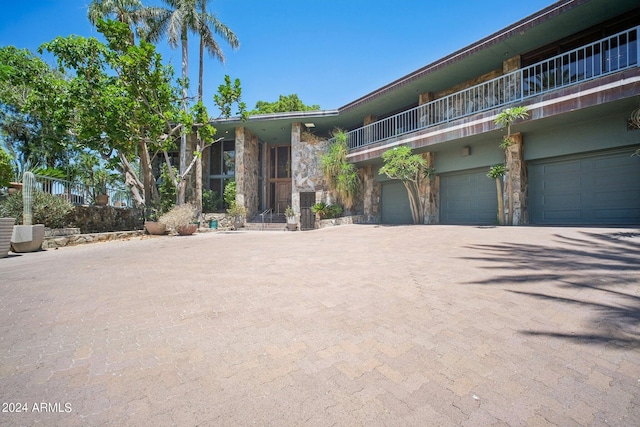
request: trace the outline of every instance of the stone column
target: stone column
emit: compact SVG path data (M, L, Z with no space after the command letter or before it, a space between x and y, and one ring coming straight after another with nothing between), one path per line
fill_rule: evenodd
M524 151L522 134L518 133L511 135L511 144L507 149L505 153L507 174L506 176L505 195L504 201L505 205L505 213L507 213L507 218L511 218L510 208L513 207L513 212L511 225L523 225L528 224L527 195L528 179L527 165L524 159ZM510 189L508 188L509 184L510 179Z
M433 175L430 179L426 179L421 187L422 199L424 210L424 224L439 224L439 177ZM431 152L422 153L422 157L426 160L428 168L434 168L435 162L435 153Z
M235 176L237 192L236 197L236 203L240 206L247 208L247 217L249 218L257 212L258 208L258 169L260 166L258 162L258 138L252 134L245 127L238 127L235 132L236 136L235 143Z
M367 165L361 169L361 175L363 179L363 213L366 218L366 221L370 223L380 223L380 206L381 184L375 180L376 169L371 165Z

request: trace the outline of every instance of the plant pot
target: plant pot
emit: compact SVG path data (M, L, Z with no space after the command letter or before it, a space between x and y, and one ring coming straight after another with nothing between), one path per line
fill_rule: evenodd
M36 251L41 250L45 235L45 229L44 224L38 224L34 225L15 225L12 232L11 243L12 250L17 253L33 252Z
M147 221L144 223L144 227L148 234L153 235L162 235L166 234L166 228L165 224L153 221Z
M198 225L196 224L189 224L187 225L179 226L175 229L179 235L192 235L197 229Z
M99 206L104 206L108 205L109 201L109 197L110 196L102 194L104 195L97 195L95 199L95 204Z
M209 228L212 229L217 229L218 227L218 220L210 220L209 223Z
M0 258L7 257L11 244L11 239L13 231L15 220L14 218L0 218Z
M14 194L22 190L23 186L23 184L19 182L10 182L8 186L8 190L9 194Z
M287 230L292 231L296 231L297 229L297 223L292 223L288 222L286 226Z

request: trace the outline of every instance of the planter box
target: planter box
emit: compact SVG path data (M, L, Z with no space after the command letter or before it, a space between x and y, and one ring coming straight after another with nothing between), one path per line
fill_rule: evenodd
M45 229L44 224L37 224L35 225L15 225L12 232L11 243L12 250L17 253L33 252L41 249L45 236Z
M0 218L0 258L7 257L11 244L11 239L13 231L15 220L14 218Z

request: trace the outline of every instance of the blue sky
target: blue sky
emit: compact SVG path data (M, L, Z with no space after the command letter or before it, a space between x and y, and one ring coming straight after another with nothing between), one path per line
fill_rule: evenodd
M234 51L222 44L227 60L225 65L208 57L205 63L205 100L208 104L225 74L241 79L244 100L251 110L258 100L273 101L281 94L297 93L305 104L319 104L322 109L335 109L448 54L472 43L553 3L549 0L465 0L451 1L417 0L209 0L209 8L218 18L235 32L240 41L240 50ZM0 16L0 46L10 45L35 51L40 44L56 37L74 34L85 36L99 36L85 16L89 0L0 0L3 12ZM190 75L193 94L197 89L197 38L192 36L190 48ZM164 41L157 45L166 63L170 61L179 73L180 51L170 49ZM160 4L159 0L142 0L145 5Z

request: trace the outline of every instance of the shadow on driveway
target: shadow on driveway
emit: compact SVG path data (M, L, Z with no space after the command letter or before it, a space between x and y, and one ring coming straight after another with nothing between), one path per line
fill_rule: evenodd
M488 286L503 285L508 292L557 305L557 310L566 310L570 307L583 306L591 314L589 323L583 332L526 330L519 333L531 336L546 336L580 343L640 348L640 232L614 232L605 234L581 231L579 237L572 237L555 234L554 239L546 245L522 244L475 245L467 247L482 254L466 258L486 262L486 268L499 272L493 277L469 283Z

